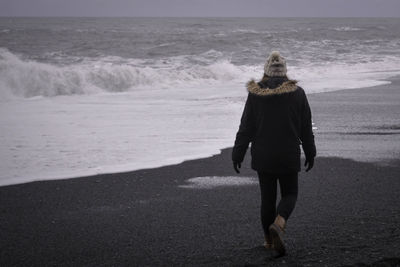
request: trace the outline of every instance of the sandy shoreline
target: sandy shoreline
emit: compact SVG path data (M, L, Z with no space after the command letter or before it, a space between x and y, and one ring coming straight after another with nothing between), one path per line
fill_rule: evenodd
M209 176L235 176L230 159L231 149L224 149L221 154L180 164L125 173L102 175L65 180L37 182L0 187L0 262L1 266L99 265L134 266L169 266L173 265L198 266L243 266L247 265L288 266L336 266L386 263L390 266L400 265L400 193L400 161L397 156L399 152L399 79L394 79L391 85L310 95L309 99L317 128L317 147L319 153L313 172L300 174L300 192L298 204L288 224L287 235L289 255L279 259L262 249L262 233L259 217L259 190L256 184L234 187L230 186L207 189L191 189L179 187L191 178ZM239 177L256 177L249 164L250 158L248 154ZM350 158L360 155L361 162L335 157L320 157L339 155Z

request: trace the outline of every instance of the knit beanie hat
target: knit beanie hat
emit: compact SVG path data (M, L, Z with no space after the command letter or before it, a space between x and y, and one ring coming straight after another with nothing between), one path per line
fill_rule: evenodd
M286 66L286 62L284 58L279 55L281 54L277 51L273 51L270 55L267 61L264 66L264 73L269 76L272 77L281 77L286 76L287 70Z

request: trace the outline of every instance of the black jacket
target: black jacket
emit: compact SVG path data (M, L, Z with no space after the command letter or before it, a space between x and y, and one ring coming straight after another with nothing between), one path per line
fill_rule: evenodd
M235 162L242 162L250 142L252 143L251 148L252 161L251 166L254 170L275 173L282 173L297 172L301 170L300 161L300 146L301 144L307 158L315 157L316 151L312 129L311 112L306 95L303 89L296 85L296 81L289 80L286 78L270 78L266 81L257 83L252 80L247 85L248 95L237 134L232 154L232 160Z

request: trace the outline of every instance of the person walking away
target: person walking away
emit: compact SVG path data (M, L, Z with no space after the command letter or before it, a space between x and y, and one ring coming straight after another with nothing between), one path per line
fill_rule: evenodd
M316 150L312 128L312 116L309 104L304 90L293 80L288 80L286 62L279 52L273 51L265 63L263 78L258 82L252 80L247 83L248 94L233 148L232 157L234 169L238 174L250 142L251 144L251 168L257 171L261 194L261 220L265 239L264 246L268 249L275 249L279 255L285 255L286 251L283 236L287 222L296 204L298 192L298 173L301 169L300 156L300 144L304 150L306 173L313 167ZM277 188L277 182L279 182L281 199L276 208Z

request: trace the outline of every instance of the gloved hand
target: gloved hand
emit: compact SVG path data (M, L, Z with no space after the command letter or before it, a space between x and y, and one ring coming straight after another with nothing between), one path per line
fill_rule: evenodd
M233 162L233 166L234 170L238 173L240 173L239 169L241 168L241 163L239 162Z
M306 166L306 172L307 172L313 168L314 164L314 157L310 158L306 158L304 166Z

